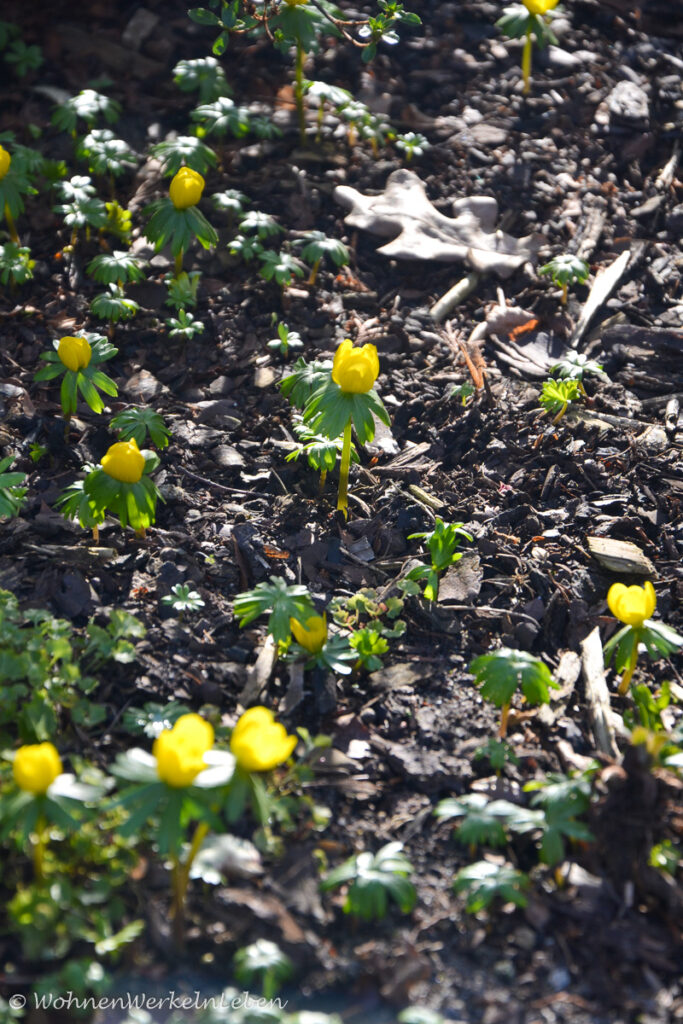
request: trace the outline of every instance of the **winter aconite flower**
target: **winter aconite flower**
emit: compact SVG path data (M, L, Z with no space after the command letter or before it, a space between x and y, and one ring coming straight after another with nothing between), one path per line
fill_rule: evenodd
M126 442L117 442L111 445L101 461L101 467L107 475L122 483L136 484L141 480L145 466L145 459L138 447L137 443L134 438Z
M297 737L288 735L283 725L275 722L272 711L262 706L257 706L248 710L239 719L231 735L230 748L240 768L246 772L262 772L271 770L289 758L297 744Z
M66 336L60 340L57 351L61 361L70 371L77 372L88 367L92 354L92 350L90 345L86 338Z
M62 765L58 752L52 743L46 742L40 744L23 746L17 750L13 764L13 771L14 779L21 790L37 795L44 795L57 777L62 774Z
M616 583L611 586L607 595L607 601L609 609L616 618L627 625L637 628L642 627L644 622L653 616L656 606L656 595L651 581L646 581L643 587L635 586L628 587L621 583Z
M6 151L2 145L0 145L0 181L4 178L10 168L11 160L10 154Z
M204 757L214 744L214 732L212 726L197 714L188 714L180 717L171 729L164 730L154 742L153 753L156 759L159 778L168 785L174 788L181 788L191 785L199 773L208 767Z
M317 615L309 617L304 625L294 618L290 619L290 627L297 642L306 650L313 654L320 653L327 640L327 620L325 614L321 616Z
M333 363L332 376L333 381L346 393L363 394L371 391L379 374L379 361L376 347L371 344L366 344L361 348L355 348L350 340L346 338L337 349Z
M177 210L184 210L197 204L201 198L205 183L203 176L189 167L182 167L175 175L170 183L169 192L170 199Z
M524 5L531 15L542 15L546 13L557 6L559 0L523 0Z

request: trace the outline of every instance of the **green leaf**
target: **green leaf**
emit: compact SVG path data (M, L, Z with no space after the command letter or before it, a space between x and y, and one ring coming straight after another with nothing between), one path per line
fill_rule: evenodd
M515 692L521 687L524 696L531 705L549 703L549 687L557 688L548 668L542 661L525 652L504 648L488 654L480 656L471 662L469 669L474 676L475 685L481 687L482 696L499 708L509 704Z
M220 25L221 22L217 15L205 8L198 7L188 10L187 14L192 21L203 26L211 26Z
M527 899L523 891L528 888L530 883L527 875L505 864L501 865L485 861L480 861L462 869L456 874L453 887L456 893L465 893L467 897L466 910L470 913L475 913L490 906L497 899L506 902L511 902L520 907L526 906Z

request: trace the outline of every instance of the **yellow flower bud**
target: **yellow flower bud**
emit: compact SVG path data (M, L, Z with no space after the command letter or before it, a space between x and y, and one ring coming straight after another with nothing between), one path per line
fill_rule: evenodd
M45 794L50 786L62 772L62 764L58 753L54 745L48 741L40 744L23 746L17 750L13 765L13 773L15 781L21 790L38 795Z
M285 0L286 4L291 7L307 4L309 0Z
M197 204L201 198L205 183L204 178L197 172L187 167L183 167L176 174L170 183L169 192L170 199L177 210L183 210Z
M113 443L101 461L101 466L105 473L114 479L124 483L136 484L141 479L145 465L145 459L139 449L136 440L132 439L131 441Z
M656 596L652 582L646 581L644 587L634 586L627 587L622 583L616 583L611 586L608 592L607 599L608 606L613 615L622 622L636 628L642 627L643 623L651 617L656 607Z
M172 788L180 788L191 785L198 774L207 767L204 756L212 747L214 742L214 732L212 726L197 714L187 714L179 718L171 729L164 730L154 742L153 753L157 761L157 771L160 779Z
M58 355L63 364L70 370L74 372L84 369L89 365L92 353L91 347L87 339L80 337L75 337L67 336L60 340L58 348Z
M275 722L273 712L261 705L250 709L243 714L236 724L231 737L230 748L240 768L246 772L256 772L269 771L289 758L297 744L297 736L288 735L283 725Z
M338 384L342 391L349 393L367 393L372 389L379 373L379 363L376 346L367 343L361 348L355 348L350 340L346 338L337 349L333 363L332 376L333 381Z
M293 618L290 619L290 628L297 642L312 654L320 653L327 640L327 626L326 613L322 616L314 615L307 619L305 626Z
M531 15L542 15L557 6L559 0L523 0L523 3Z
M0 180L2 180L10 169L11 161L10 153L6 151L2 145L0 145Z

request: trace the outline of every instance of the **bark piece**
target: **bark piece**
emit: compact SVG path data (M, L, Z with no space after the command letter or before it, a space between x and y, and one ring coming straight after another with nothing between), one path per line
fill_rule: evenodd
M443 262L467 262L474 271L495 273L502 278L508 277L526 262L535 258L541 239L535 234L518 239L494 228L499 213L496 198L485 196L464 197L453 202L454 217L448 217L440 213L427 198L424 184L417 175L407 169L400 169L389 176L383 194L367 196L348 186L337 186L334 195L338 202L351 211L344 219L347 224L393 240L377 250L392 258L437 260Z

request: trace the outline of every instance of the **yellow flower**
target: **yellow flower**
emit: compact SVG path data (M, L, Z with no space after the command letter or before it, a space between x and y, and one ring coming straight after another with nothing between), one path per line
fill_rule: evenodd
M646 581L644 587L634 586L627 587L621 583L616 583L611 586L608 592L607 599L608 606L613 615L623 623L638 628L642 627L643 623L652 616L656 607L656 596L652 582Z
M286 4L291 7L307 4L309 0L285 0Z
M316 654L321 651L327 640L327 626L326 613L322 616L315 615L308 618L304 626L294 618L290 618L290 628L297 642L310 653Z
M288 735L283 725L275 722L273 712L261 705L250 709L241 716L236 724L231 737L230 748L242 771L255 772L269 771L289 758L297 744L297 737Z
M105 473L114 479L124 483L135 484L141 479L145 465L145 459L139 449L136 440L132 439L131 441L113 443L101 461L101 466Z
M523 0L523 3L531 15L542 15L557 6L559 0Z
M344 392L353 393L367 393L372 389L379 373L379 363L376 346L367 343L361 348L355 348L350 340L346 339L338 346L334 359L332 373L332 379Z
M191 785L197 775L207 767L204 756L212 747L214 742L214 732L212 726L197 714L187 714L179 718L171 729L163 731L154 742L153 753L157 761L157 771L160 779L171 787L180 788Z
M2 145L0 145L0 180L2 180L10 169L11 159L10 154L6 151Z
M40 744L23 746L17 750L13 765L13 773L15 781L20 789L35 795L41 795L46 793L49 787L62 772L62 764L58 753L53 743L45 742Z
M170 199L177 210L183 210L197 204L201 198L205 183L204 178L197 172L187 167L183 167L176 174L170 183L169 192Z
M74 337L68 336L62 338L59 343L58 352L59 357L63 364L70 370L74 372L84 369L89 365L92 353L91 347L87 339L80 337Z

